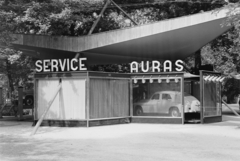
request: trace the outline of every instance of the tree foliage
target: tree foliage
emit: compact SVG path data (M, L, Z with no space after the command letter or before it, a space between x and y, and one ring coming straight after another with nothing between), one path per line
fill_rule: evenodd
M12 86L28 80L27 76L32 72L32 59L15 50L11 49L11 43L12 39L10 33L38 34L45 35L74 36L78 36L87 35L94 22L98 17L105 2L105 0L0 0L0 54L7 57L7 64L2 71L2 73L7 73L12 80ZM184 1L178 0L137 0L113 0L118 4L139 24L146 24L168 19L212 10L216 8L219 8L225 5L230 8L240 4L239 3L229 4L227 5L224 0L188 0ZM230 16L229 21L225 24L234 24L236 28L221 36L206 46L202 50L202 61L204 65L210 63L214 65L216 71L222 72L227 75L237 73L239 73L240 68L239 59L239 21L232 21L237 19L239 16ZM95 33L130 27L135 25L126 16L113 5L109 5L107 9L93 33ZM112 72L129 72L129 64L123 64L119 65L115 64L99 66L92 66L92 70L102 70ZM187 62L191 66L194 62L192 58L189 58Z

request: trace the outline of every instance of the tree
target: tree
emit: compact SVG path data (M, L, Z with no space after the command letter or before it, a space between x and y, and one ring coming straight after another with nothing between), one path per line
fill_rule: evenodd
M31 73L31 68L32 70L33 66L30 67L31 62L31 58L28 57L23 55L20 51L17 51L13 49L11 43L14 39L13 39L10 34L14 32L16 27L16 23L14 19L17 15L18 12L22 12L24 10L21 5L17 6L11 5L11 1L0 1L0 55L1 59L0 68L1 78L5 83L5 87L4 96L9 98L9 94L7 97L6 89L11 94L14 90L14 86L19 84L21 81L21 85L25 84L27 81L29 73ZM7 76L7 80L6 78L5 76Z
M26 72L31 72L31 70L24 70L30 67L32 63L30 58L21 54L22 53L11 49L10 50L12 38L8 35L13 32L18 33L34 34L53 35L79 36L88 34L88 32L92 25L99 15L104 4L105 0L82 0L80 1L74 0L5 0L5 1L1 0L0 11L1 9L1 25L0 29L2 46L4 46L1 50L3 55L7 56L8 64L9 69L6 71L15 71L16 66L23 74L21 76L27 76ZM115 0L115 2L121 6L132 18L140 24L145 24L167 19L211 10L223 6L223 0L214 1L206 0L200 2L195 0L181 1L151 0L142 0L138 1L128 0ZM100 22L95 29L94 33L129 27L134 26L134 25L125 15L112 5L110 5L105 12ZM116 71L127 72L129 68L129 64L113 64L111 65L99 66L106 71ZM16 84L21 80L27 80L27 78L18 79L12 75L13 74L8 74L10 79L12 78L16 78L11 84ZM19 68L18 64L22 64L23 61L26 68ZM99 67L92 66L92 68L98 70Z

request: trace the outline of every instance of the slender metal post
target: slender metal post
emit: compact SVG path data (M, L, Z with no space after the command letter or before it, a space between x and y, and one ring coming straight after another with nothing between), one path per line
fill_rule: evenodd
M200 81L199 79L200 83L200 114L201 124L205 123L204 122L204 117L203 104L203 100L204 86L203 71L200 71Z
M2 112L6 106L6 104L1 106L2 108L0 110L0 118L2 118Z
M112 0L111 0L112 4L113 4L121 11L132 21L135 25L140 25L130 17L125 11Z
M110 0L107 0L107 1L104 7L101 11L97 19L92 26L88 34L89 35L91 35L99 21L103 14L110 2Z
M23 87L19 86L21 87L18 87L18 108L19 120L22 121L23 119Z
M180 83L181 88L182 100L182 107L181 105L182 109L182 124L185 124L185 114L184 103L185 105L184 98L184 75L182 75L181 80L181 85Z
M3 98L2 91L2 87L0 87L0 107L2 107L3 103ZM3 108L1 108L0 113L0 118L2 118L2 112Z
M39 120L38 121L35 127L34 128L34 129L30 136L33 136L36 132L41 124L45 116L49 110L52 104L60 90L62 86L61 81L59 85L60 86L58 86L56 91L54 93L53 97L51 98L49 103L48 104L46 109Z

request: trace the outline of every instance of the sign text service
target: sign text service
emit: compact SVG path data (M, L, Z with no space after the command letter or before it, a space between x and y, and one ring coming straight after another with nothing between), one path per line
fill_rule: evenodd
M86 71L87 69L84 63L82 62L87 60L87 58L80 58L78 59L74 58L72 59L51 59L41 60L37 60L35 64L36 68L36 72L55 72L72 71Z

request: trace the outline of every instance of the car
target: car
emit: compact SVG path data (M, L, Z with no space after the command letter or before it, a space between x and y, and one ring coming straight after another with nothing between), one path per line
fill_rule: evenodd
M181 115L182 108L181 101L181 94L183 93L176 91L158 91L153 94L149 99L141 100L135 103L133 103L134 109L134 115L136 116L140 116L144 114L150 113L154 114L159 113L167 114L171 116L172 117L180 117ZM200 111L200 103L198 99L193 96L189 94L185 93L184 96L184 112L187 113L194 113L192 112L199 113Z
M33 90L29 89L31 90L24 90L23 93L23 105L26 106L33 106L34 102L34 99ZM17 96L14 101L14 104L17 105L18 105L18 96Z
M34 101L33 90L26 90L24 91L23 92L23 104L27 106L33 106Z

